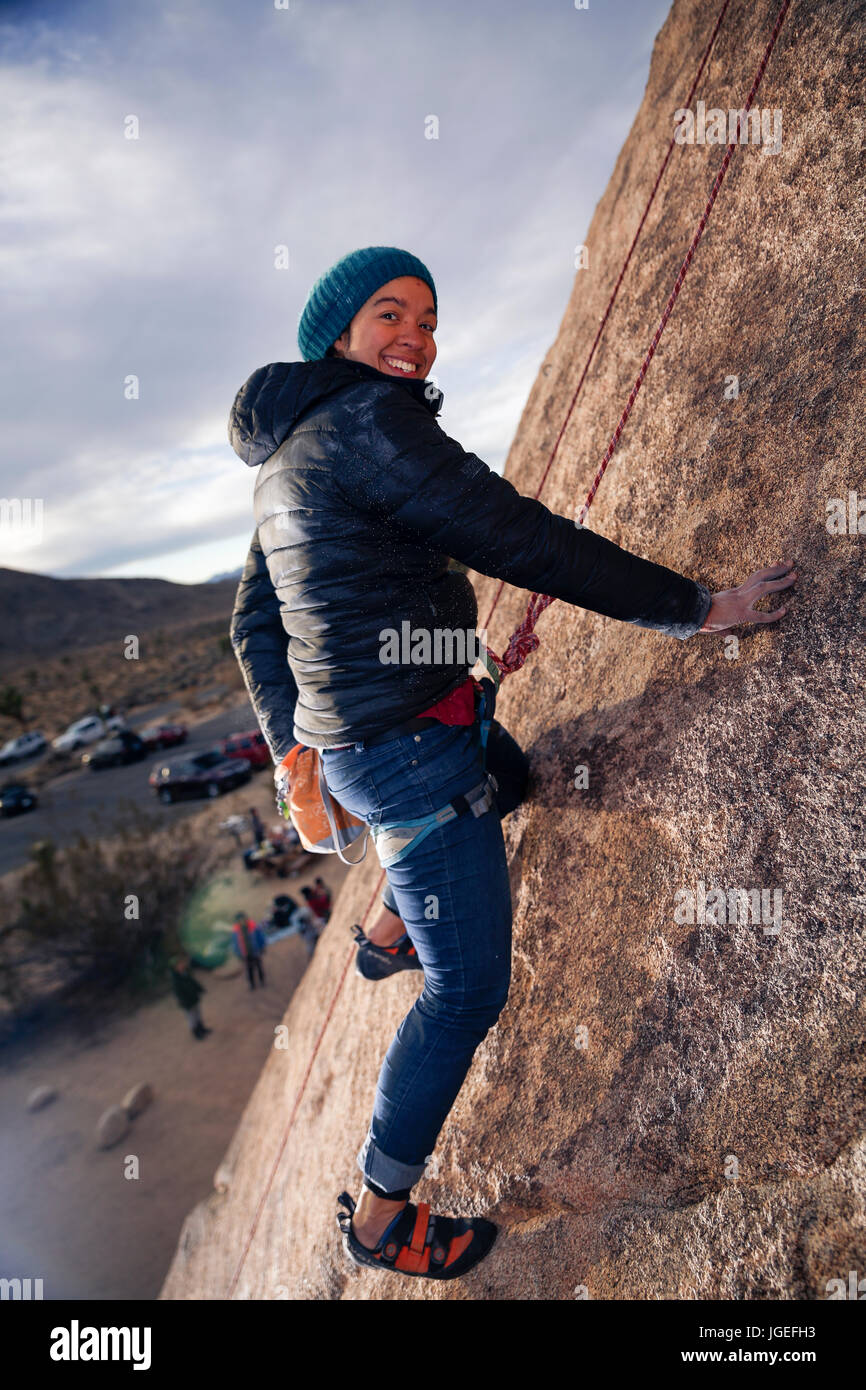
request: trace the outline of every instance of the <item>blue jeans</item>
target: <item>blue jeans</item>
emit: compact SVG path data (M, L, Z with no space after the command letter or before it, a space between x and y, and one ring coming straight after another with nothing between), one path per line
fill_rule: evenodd
M424 971L424 989L395 1034L380 1071L372 1120L357 1162L365 1177L384 1193L403 1191L417 1182L467 1073L476 1048L497 1019L507 999L510 980L512 906L501 819L523 797L529 768L516 743L495 720L489 732L487 766L503 787L498 809L479 816L463 815L433 830L405 859L387 869L388 889L382 901L402 918ZM483 779L478 726L437 725L369 747L362 740L343 750L320 750L326 783L336 800L370 825L398 823L436 810Z

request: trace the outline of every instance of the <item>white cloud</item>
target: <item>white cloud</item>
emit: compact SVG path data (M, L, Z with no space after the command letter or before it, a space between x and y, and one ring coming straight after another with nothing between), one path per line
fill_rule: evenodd
M1 27L0 114L5 133L0 158L0 265L7 288L2 374L5 423L0 495L45 498L46 542L14 556L14 565L57 574L118 572L139 564L170 577L198 578L242 562L252 525L252 472L236 459L225 438L233 394L257 365L298 358L295 329L307 290L332 261L357 245L395 244L417 251L436 277L440 306L438 377L445 395L444 429L500 470L533 379L557 331L574 280L573 247L583 236L643 92L652 41L666 14L666 0L612 0L581 13L564 6L383 0L370 4L293 0L288 12L227 2L117 6L106 3L22 9ZM140 379L140 400L124 400L123 381L132 372ZM424 118L434 112L440 119L440 140L424 140ZM273 269L273 247L288 244L290 271ZM124 139L124 117L140 119L140 140Z

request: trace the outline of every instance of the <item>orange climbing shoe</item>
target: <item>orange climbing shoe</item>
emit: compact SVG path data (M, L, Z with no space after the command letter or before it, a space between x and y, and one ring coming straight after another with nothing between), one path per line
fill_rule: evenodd
M391 1271L413 1277L447 1280L460 1277L488 1254L498 1234L497 1225L483 1218L462 1218L431 1214L429 1205L408 1203L391 1223L374 1249L367 1248L358 1241L351 1226L356 1204L345 1190L337 1199L344 1209L337 1214L337 1223L343 1237L344 1251L355 1264Z

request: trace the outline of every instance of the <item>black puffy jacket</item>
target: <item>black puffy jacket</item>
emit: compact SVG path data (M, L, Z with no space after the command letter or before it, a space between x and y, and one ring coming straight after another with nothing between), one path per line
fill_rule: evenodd
M474 570L614 618L686 639L700 629L711 603L707 587L639 557L524 495L444 432L436 419L443 397L430 383L391 376L360 362L327 357L313 362L273 363L255 371L237 394L229 419L229 440L240 458L259 471L254 494L256 532L239 589L231 637L266 738L277 762L296 741L320 749L380 733L427 708L466 680L472 662L390 664L381 659L385 630L475 630L478 615L475 593L467 576L449 566L449 556Z
M283 624L279 602L255 531L236 595L230 633L233 647L262 732L269 746L274 763L278 763L298 740L293 737L294 714L298 691L287 657L289 639Z

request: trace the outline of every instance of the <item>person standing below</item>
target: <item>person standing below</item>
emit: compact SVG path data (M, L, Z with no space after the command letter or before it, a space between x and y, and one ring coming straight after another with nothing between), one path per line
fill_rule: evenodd
M316 876L309 901L313 910L325 923L329 920L332 902L332 894L320 876Z
M435 633L476 633L478 604L468 574L449 568L449 557L469 569L678 640L779 619L787 610L753 611L753 604L797 579L789 560L755 572L739 587L713 594L704 584L637 555L525 495L444 432L436 419L443 393L428 377L437 354L438 302L433 278L422 260L399 247L375 246L351 251L315 281L297 327L303 362L274 362L257 369L239 390L229 417L229 441L245 464L258 469L254 505L257 532L241 582L259 588L288 633L289 682L275 649L264 653L257 683L256 715L278 763L296 742L318 749L328 790L345 809L372 826L408 826L458 802L461 808L385 869L400 917L424 970L424 989L398 1028L382 1064L370 1127L356 1161L364 1178L357 1205L346 1191L337 1197L344 1251L355 1262L410 1277L452 1280L477 1264L491 1248L498 1228L484 1217L446 1217L410 1200L479 1045L503 1011L510 985L512 908L504 837L494 798L477 798L465 813L482 771L471 660L464 655L394 657L391 635L420 629L435 653ZM481 326L463 319L460 328L470 335Z
M173 992L180 1006L186 1014L192 1034L199 1041L213 1031L205 1026L201 1017L199 1001L201 995L206 992L203 986L192 974L190 958L183 953L174 957L171 962L171 980Z
M301 888L301 893L314 917L316 927L320 930L326 924L329 913L329 898L314 887L306 886Z
M298 905L289 894L278 894L273 900L270 919L273 931L286 929L290 924L292 916Z
M265 827L257 811L254 807L250 807L248 812L252 831L254 838L256 847L260 847L265 838Z
M293 913L290 922L291 927L300 935L307 949L308 956L312 957L318 941L319 933L312 911L305 901L304 905L298 906ZM302 889L302 896L310 890Z
M242 911L238 911L233 922L233 948L236 955L244 962L250 989L255 989L255 978L257 974L262 987L265 981L261 957L267 947L262 929Z

